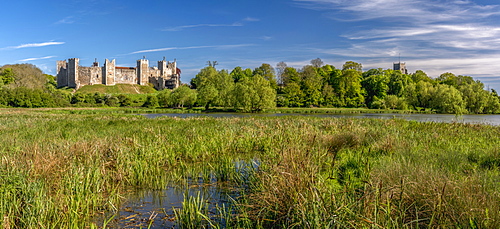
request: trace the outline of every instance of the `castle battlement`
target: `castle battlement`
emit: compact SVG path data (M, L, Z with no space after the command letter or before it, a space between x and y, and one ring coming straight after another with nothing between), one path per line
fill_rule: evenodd
M101 84L105 85L130 84L146 85L150 83L158 90L169 89L174 89L180 86L180 69L177 68L176 61L170 62L164 59L158 62L158 67L149 67L149 60L144 58L137 61L137 67L117 67L114 59L110 61L106 58L103 66L99 68L99 64L96 59L91 67L80 67L78 58L69 58L71 59L56 62L57 82L58 87L68 87L77 89L83 86L88 85Z

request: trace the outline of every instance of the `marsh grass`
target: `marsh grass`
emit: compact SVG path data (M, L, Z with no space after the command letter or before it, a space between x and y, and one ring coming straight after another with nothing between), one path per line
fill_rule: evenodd
M222 182L242 188L241 195L234 199L234 204L218 206L217 214L205 214L203 196L186 196L186 210L177 209L178 220L183 220L182 224L234 228L364 228L433 228L437 227L500 228L500 165L499 161L500 127L469 124L423 123L393 119L388 120L368 119L338 119L309 117L189 118L184 119L164 117L153 119L123 113L79 112L10 109L0 111L0 214L2 228L71 228L100 227L111 222L92 223L95 216L107 211L117 211L127 189L134 187L145 189L160 190L171 184L185 185L187 180Z

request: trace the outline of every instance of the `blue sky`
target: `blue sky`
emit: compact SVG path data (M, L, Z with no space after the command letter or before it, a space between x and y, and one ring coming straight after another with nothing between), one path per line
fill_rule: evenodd
M231 70L235 67L254 68L266 62L274 66L282 60L290 66L300 68L316 58L340 68L345 61L354 61L362 63L365 71L371 68L391 68L401 54L401 61L406 62L409 71L423 70L433 78L445 72L471 76L482 81L485 85L500 91L500 3L496 0L266 0L170 1L153 0L149 1L109 0L18 0L2 2L0 18L0 64L27 63L35 64L48 74L55 74L55 61L78 57L82 66L90 66L95 58L102 64L105 58L116 59L118 66L135 66L136 60L146 56L152 66L165 56L169 60L177 60L178 66L182 71L181 80L187 83L209 61L218 61L218 68Z

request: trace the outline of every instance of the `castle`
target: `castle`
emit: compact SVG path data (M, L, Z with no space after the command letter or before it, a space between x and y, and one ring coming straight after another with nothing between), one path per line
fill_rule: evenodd
M399 61L400 62L394 62L393 65L393 70L397 70L402 71L400 72L404 74L408 74L408 72L406 67L406 63L403 62L403 63Z
M137 67L117 67L114 59L110 61L106 59L103 66L99 68L99 64L96 59L91 67L80 67L78 58L72 58L66 61L57 61L57 86L62 87L79 88L86 85L103 84L103 85L130 84L147 85L152 84L156 90L170 89L174 89L180 86L180 75L181 71L176 67L176 61L170 62L165 60L159 61L157 67L149 67L149 60L144 58L137 61Z

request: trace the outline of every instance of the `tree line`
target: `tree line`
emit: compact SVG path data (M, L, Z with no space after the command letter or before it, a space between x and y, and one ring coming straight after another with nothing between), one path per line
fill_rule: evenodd
M451 73L444 73L434 79L421 70L411 74L404 74L398 70L376 68L364 72L360 63L348 61L340 69L324 63L319 57L301 68L290 67L284 62L280 62L274 67L265 63L254 69L236 67L230 71L225 69L217 70L214 63L202 69L189 83L173 90L165 90L152 94L143 95L88 93L74 92L68 88L57 89L54 76L44 74L36 66L28 64L7 65L0 68L0 106L9 107L55 107L78 106L105 106L114 107L118 106L171 107L185 107L202 106L206 109L213 107L223 107L245 112L253 112L275 107L361 107L377 109L426 110L441 113L450 113L461 114L468 113L481 114L500 113L499 96L495 90L485 90L483 83L469 76L455 75Z
M313 60L307 65L299 69L287 66L286 62L279 62L275 68L268 64L263 64L253 70L236 67L230 72L226 70L216 70L212 65L201 70L191 81L191 88L196 89L199 97L198 104L206 107L215 106L232 107L246 111L254 111L276 106L281 107L362 107L378 109L429 110L439 113L450 113L461 114L466 113L483 114L500 113L500 107L499 96L495 90L485 90L483 83L468 76L445 73L434 79L421 70L411 74L404 74L398 70L377 68L362 72L362 64L351 61L346 62L340 69L325 63L319 58Z

